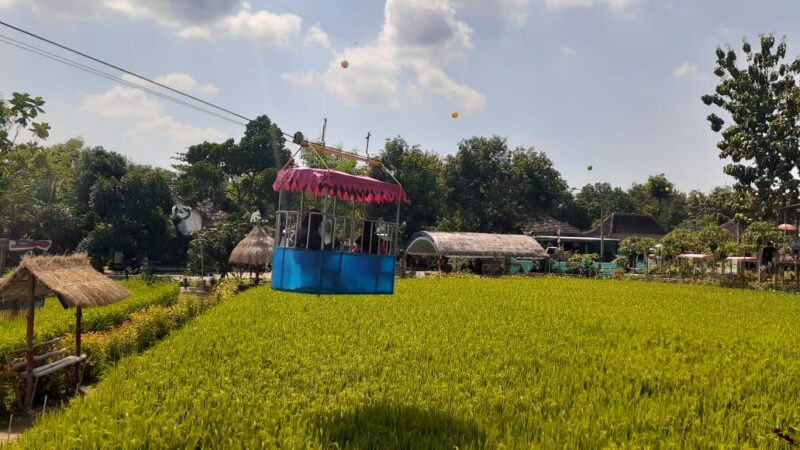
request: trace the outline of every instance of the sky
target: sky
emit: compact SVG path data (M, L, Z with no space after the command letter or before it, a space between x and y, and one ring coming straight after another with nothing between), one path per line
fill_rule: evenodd
M739 50L743 37L755 42L764 32L787 37L789 57L800 56L800 3L796 0L384 0L171 0L0 0L0 20L141 74L251 118L265 113L287 133L301 131L313 140L320 137L324 117L328 119L326 143L364 152L367 132L371 134L370 150L373 155L389 137L401 136L411 144L444 155L456 152L459 141L474 136L504 136L511 147L533 147L549 156L571 187L604 180L622 188L662 172L683 191L731 184L715 146L720 136L712 132L705 117L714 110L701 103L700 96L714 90L715 47L731 45ZM241 138L243 127L0 42L0 95L25 92L45 98L46 119L52 126L50 145L80 136L87 144L120 152L135 162L170 168L175 154L198 142ZM15 39L70 58L85 61L1 26L0 37Z

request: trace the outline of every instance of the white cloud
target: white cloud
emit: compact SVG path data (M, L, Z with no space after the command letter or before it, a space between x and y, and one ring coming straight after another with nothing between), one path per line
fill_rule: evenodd
M109 9L124 13L134 18L147 17L155 19L162 23L178 25L188 25L205 24L217 22L232 13L242 4L241 0L171 0L167 1L161 0L98 0L94 3L99 3ZM38 2L49 1L61 1L59 0L34 0Z
M204 141L220 141L229 137L223 132L213 128L206 128L196 127L182 123L169 116L163 116L152 120L138 122L134 127L123 134L125 138L136 140L148 140L154 138L168 138L189 145Z
M329 48L331 45L330 40L326 32L318 25L312 25L309 29L304 40L304 45L308 46L315 44L319 45L325 48Z
M166 166L168 159L163 156L183 151L190 145L205 141L220 141L230 137L225 133L212 127L198 127L181 122L165 112L162 104L138 89L124 86L115 86L104 93L86 96L80 107L81 112L97 117L101 117L109 120L108 126L122 126L120 148L128 148L131 155L135 154L137 160ZM200 84L192 77L186 74L169 74L156 79L165 84L195 92L207 90L214 86ZM127 75L122 78L132 83L137 78Z
M130 87L116 86L103 94L91 95L86 96L80 106L81 111L100 117L128 119L141 119L152 118L158 115L160 111L160 106L158 102L150 97L142 91Z
M183 38L213 38L217 34L247 38L265 46L278 46L287 45L290 39L300 32L302 18L294 14L275 14L265 10L253 11L249 3L236 0L26 0L25 5L38 14L69 17L70 19L87 18L102 20L110 12L123 14L133 19L148 19L167 27L174 29L177 36ZM0 8L17 4L17 0L0 0Z
M571 58L577 56L577 51L573 48L567 45L562 45L560 51L562 56L567 58Z
M219 89L212 84L201 84L190 75L185 73L171 73L153 79L158 82L166 85L175 89L199 94L212 96L219 93Z
M226 31L229 35L244 37L264 46L284 46L288 44L291 37L299 33L301 26L301 18L293 14L274 14L264 10L253 13L244 7L236 16L227 17L219 24L220 28Z
M674 79L704 80L708 79L708 75L700 70L697 64L686 61L674 69L672 74Z
M563 9L581 7L591 7L597 5L605 5L610 11L616 15L629 18L635 16L637 7L642 0L544 0L545 6L549 9Z
M494 13L500 15L513 25L520 26L524 25L527 19L527 11L530 0L456 0L455 6L459 7L464 6L469 7L478 8L490 13Z
M545 0L545 7L552 9L567 8L576 7L583 7L592 6L595 4L595 0Z
M282 74L281 78L289 82L294 85L304 87L310 87L314 85L317 81L319 79L320 75L312 70L307 70L300 72L291 72Z
M191 39L210 39L212 36L211 30L205 27L199 26L190 26L181 29L175 33L179 38Z
M453 0L387 0L384 11L384 22L382 31L373 45L348 48L334 56L324 73L312 76L307 73L302 77L296 74L283 77L288 81L298 84L307 84L317 80L330 92L338 96L348 105L362 107L401 108L405 93L414 92L413 99L429 94L443 97L468 110L481 109L485 103L485 97L474 89L450 79L445 70L448 65L466 59L467 52L472 47L471 40L472 29L464 22L457 19ZM343 60L349 62L346 69L341 66ZM409 76L413 81L407 82Z

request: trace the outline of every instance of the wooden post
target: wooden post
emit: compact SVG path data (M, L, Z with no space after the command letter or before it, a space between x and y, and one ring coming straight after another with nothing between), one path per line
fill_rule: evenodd
M81 353L81 346L82 324L82 307L77 305L76 314L76 328L75 333L76 357L80 357ZM80 369L81 364L79 361L75 366L75 379L76 387L75 389L77 393L80 386L81 376L80 378L81 368Z
M34 365L34 347L33 343L34 327L35 303L35 295L36 279L33 273L29 272L30 284L30 292L28 309L27 314L26 343L26 390L24 407L29 411L31 410L33 401L33 393L34 379L33 375Z
M7 244L0 244L0 277L4 274L5 270L7 254Z
M255 270L255 276L254 285L257 286L259 285L259 278L260 266L257 266Z

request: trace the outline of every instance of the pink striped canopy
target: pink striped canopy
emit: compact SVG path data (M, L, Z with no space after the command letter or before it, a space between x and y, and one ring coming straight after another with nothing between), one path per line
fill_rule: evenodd
M309 168L289 168L280 171L273 185L273 190L278 191L282 188L289 191L310 193L318 197L329 195L334 195L341 200L363 203L395 203L399 200L407 202L407 197L400 185L383 182L366 176L358 176L332 170Z

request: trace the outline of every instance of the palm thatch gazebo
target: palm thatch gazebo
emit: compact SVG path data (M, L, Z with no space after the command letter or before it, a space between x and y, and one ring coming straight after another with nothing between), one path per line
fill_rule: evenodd
M260 272L272 258L274 243L274 237L267 233L263 227L256 225L236 246L231 253L229 259L229 263L249 267L255 270L255 284L258 285Z
M75 366L76 380L76 390L80 382L80 364L87 356L81 353L81 324L83 307L101 306L111 304L128 297L130 293L120 285L99 273L90 265L88 257L84 253L70 256L28 256L23 258L19 266L0 281L0 307L7 315L12 317L27 310L26 347L25 355L26 379L26 388L23 406L31 410L36 383L40 377L70 366ZM55 296L64 308L76 308L76 353L49 364L36 368L34 356L34 319L36 302L49 296Z

